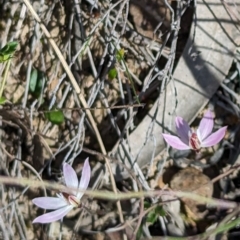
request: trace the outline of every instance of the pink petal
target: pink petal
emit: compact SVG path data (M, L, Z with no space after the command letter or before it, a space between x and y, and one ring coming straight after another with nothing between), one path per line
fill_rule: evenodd
M83 169L82 170L82 174L79 186L79 189L84 190L88 188L86 187L88 187L91 175L91 169L90 167L88 158L87 158L84 163ZM85 193L81 192L78 192L77 197L79 200L83 195Z
M63 168L63 173L65 181L67 187L76 188L78 187L78 180L77 175L75 171L72 167L70 167L72 166L66 163L64 163ZM75 193L73 192L69 192L71 193L75 195Z
M190 149L189 145L187 145L182 141L181 141L178 137L167 134L162 134L165 140L168 144L174 148L181 150L185 150Z
M44 214L38 217L33 220L33 223L48 223L56 221L63 218L73 207L73 206L69 205L71 206L67 206L52 212Z
M176 128L178 135L183 142L187 145L189 144L189 131L190 133L192 132L188 124L184 119L180 117L176 117L175 122Z
M227 126L221 128L220 129L212 134L203 141L202 140L201 147L210 147L217 144L218 143L222 140L225 135L227 127Z
M66 201L62 198L61 200L61 198L51 197L40 197L38 198L34 198L32 201L35 205L41 208L46 209L58 209L63 207L67 205L68 205Z
M197 130L197 134L200 141L202 141L211 134L211 131L212 133L214 123L213 118L213 114L209 109L204 115L201 121L200 122L199 126Z

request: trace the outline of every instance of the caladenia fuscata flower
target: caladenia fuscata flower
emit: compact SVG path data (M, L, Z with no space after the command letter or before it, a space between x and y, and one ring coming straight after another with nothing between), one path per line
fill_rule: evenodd
M199 152L201 148L206 147L210 147L215 145L220 142L223 138L226 132L227 126L225 126L216 131L217 132L212 133L214 122L213 118L213 114L209 109L204 115L200 122L198 129L194 132L183 118L179 117L176 117L175 122L177 133L179 137L174 136L169 134L162 134L166 142L172 147L181 150L193 149L197 152Z
M81 199L85 192L80 192L69 190L70 191L57 194L57 197L41 197L33 199L32 202L39 207L45 209L50 210L54 210L54 211L44 214L34 219L33 223L48 223L56 221L61 219L70 211L75 207L81 207ZM80 181L79 181L76 173L70 165L66 163L63 164L63 174L66 186L70 188L74 188L78 189L82 191L87 189L90 179L91 175L91 171L88 158L87 158L84 163L82 171L82 175Z

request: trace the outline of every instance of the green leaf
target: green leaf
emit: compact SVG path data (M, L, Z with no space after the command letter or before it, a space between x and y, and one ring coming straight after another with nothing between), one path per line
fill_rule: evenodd
M166 214L162 206L156 206L154 209L147 214L147 218L146 221L152 223L152 224L158 220L156 219L160 216L165 216ZM149 206L148 204L148 206L147 209Z
M33 69L31 73L29 87L30 91L37 97L39 97L42 91L43 86L46 80L46 76L45 76L44 72L41 71L37 69Z
M166 216L166 213L162 206L157 206L155 209L156 214L158 214L158 215L163 217Z
M112 80L117 77L117 72L116 68L111 68L113 69L110 69L108 73L108 77Z
M31 92L35 92L36 87L37 83L38 75L38 71L35 69L33 69L31 73L30 79L29 88Z
M146 201L144 201L144 209L147 209L151 207L151 203Z
M51 122L54 124L62 124L64 121L64 115L62 111L60 110L56 110L49 112L45 113L46 118Z
M14 54L15 50L16 51L18 44L18 42L14 41L12 42L10 42L5 45L0 51L1 54Z
M141 224L137 232L136 237L137 240L140 240L143 234L143 228Z
M0 48L0 62L3 62L8 60L12 57L16 50L18 45L18 42L14 41L12 42L10 42L5 45L1 50Z
M0 97L0 105L3 105L6 101L7 99L4 97Z
M116 59L119 61L123 60L125 52L125 50L123 49L121 49L117 51L116 55Z
M152 211L151 211L148 213L146 221L153 224L155 221L156 223L156 221L158 217L158 216L154 210Z
M46 81L46 76L44 72L40 71L38 73L38 79L35 91L37 92L35 93L38 93L39 96L42 90L43 86L43 85Z

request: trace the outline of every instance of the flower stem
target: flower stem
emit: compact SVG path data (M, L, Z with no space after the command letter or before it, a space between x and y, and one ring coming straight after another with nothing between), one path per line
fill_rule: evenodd
M3 79L3 80L0 87L0 99L2 96L5 85L9 70L11 61L11 57L7 62L7 64L4 72Z

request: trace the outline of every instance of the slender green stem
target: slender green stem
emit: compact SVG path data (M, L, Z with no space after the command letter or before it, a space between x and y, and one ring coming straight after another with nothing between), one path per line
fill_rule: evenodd
M123 64L126 70L126 73L129 80L131 84L133 91L134 94L137 102L139 104L141 104L139 98L139 97L134 86L134 82L129 71L126 63L124 59L120 53L119 56L119 57ZM119 51L113 41L112 43L113 45L116 50L117 54L118 52Z
M188 192L174 191L156 190L150 191L128 192L124 192L117 193L109 191L90 190L85 190L83 191L79 189L74 188L70 188L57 183L50 182L44 181L38 181L30 179L24 178L16 178L10 177L0 176L0 183L5 184L13 184L32 187L34 188L45 187L48 189L52 189L56 190L60 192L67 192L71 190L79 192L83 192L87 196L96 198L101 199L118 201L116 200L124 200L134 198L149 197L165 195L170 195L179 198L183 197L194 200L197 202L204 204L208 204L212 206L217 206L223 208L235 208L238 206L235 202L224 200L211 198L207 198L193 193Z
M6 65L4 73L2 82L0 88L0 99L2 96L3 92L6 82L6 81L8 74L10 66L11 61L11 57L7 62L7 65Z

